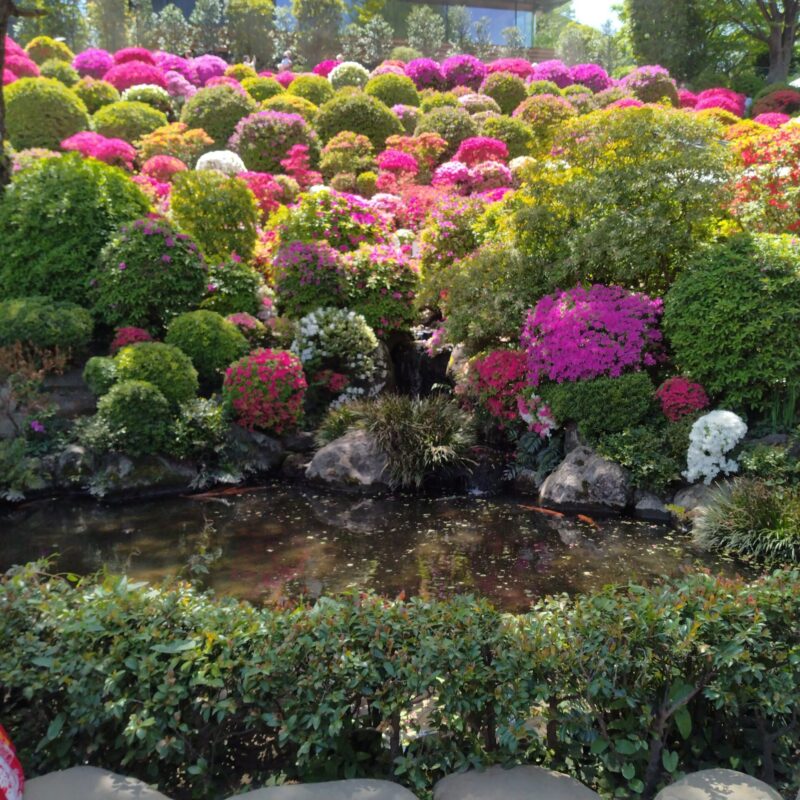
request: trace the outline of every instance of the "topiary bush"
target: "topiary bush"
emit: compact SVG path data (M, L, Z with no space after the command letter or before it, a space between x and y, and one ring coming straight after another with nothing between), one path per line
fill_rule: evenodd
M69 63L59 59L51 59L44 62L40 67L41 77L50 78L57 80L69 88L73 88L80 78L80 75L71 67Z
M260 295L264 282L260 274L237 256L211 266L208 274L207 293L200 305L201 308L224 315L240 313L257 314L261 307L261 299Z
M509 159L530 155L534 138L533 131L529 124L518 118L503 116L488 117L480 126L480 134L485 136L503 141L507 145Z
M299 318L322 306L345 306L347 296L347 277L342 257L326 240L296 241L286 241L277 252L273 261L274 284L280 312L292 318Z
M388 73L372 77L364 87L365 93L376 98L390 108L398 104L415 107L420 105L419 94L412 80L407 76Z
M654 103L665 102L673 106L679 106L677 87L674 80L670 77L668 71L662 67L654 66L643 66L635 69L622 79L621 86L631 92L644 103Z
M363 88L369 80L369 73L367 69L357 62L347 61L337 64L329 74L328 79L334 90L338 90L347 87L352 87Z
M123 101L138 102L148 105L160 111L170 117L174 110L172 99L167 91L159 86L143 85L138 85L129 88L124 91L121 96Z
M257 111L257 102L245 92L226 85L219 85L201 89L185 103L181 112L181 121L191 128L200 128L210 136L218 147L224 147L232 135L238 122L243 118Z
M238 124L229 142L231 149L240 155L249 170L261 172L273 173L282 171L281 161L286 158L289 151L294 145L305 145L308 149L313 163L317 162L319 155L319 146L316 134L300 115L272 111L261 111L243 118Z
M171 211L176 224L195 240L209 262L222 262L234 253L245 260L249 260L254 252L257 236L258 211L254 195L242 180L228 177L213 170L196 172L182 172L175 177L171 198Z
M304 75L299 75L290 85L287 90L287 94L305 99L312 103L316 106L320 106L329 100L334 96L334 91L329 80L319 75L309 74Z
M450 107L459 108L459 99L453 92L442 92L431 90L424 90L420 96L420 112L426 113L435 109L443 107Z
M100 252L120 224L144 215L150 210L146 197L122 170L95 160L86 160L75 152L56 158L42 159L17 175L0 199L0 296L13 297L48 293L61 299L88 305L88 270L96 262Z
M375 164L374 149L370 141L366 136L348 131L342 131L334 136L323 148L320 163L320 168L324 176L329 179L340 173L358 174L373 168Z
M179 315L169 323L165 340L167 344L176 346L190 358L198 374L200 381L209 386L215 386L221 382L223 370L249 350L249 343L236 326L214 311L198 310Z
M133 86L142 84L159 86L163 88L167 87L166 81L163 71L158 67L140 60L133 60L117 64L104 74L103 79L111 83L121 92Z
M318 113L318 107L313 103L305 98L284 93L284 94L274 96L264 101L260 105L260 109L264 111L273 111L291 114L298 114L304 118L309 124L314 124Z
M56 301L44 296L33 296L0 301L0 347L8 347L18 343L35 350L51 350L58 349L69 354L78 354L86 350L91 340L94 325L91 315L86 309L67 301Z
M258 104L275 96L283 94L284 89L274 78L262 77L245 78L242 82L242 87Z
M742 234L703 248L671 287L665 298L664 329L675 355L675 361L684 374L697 381L726 408L764 411L800 381L800 330L795 322L800 309L800 245L794 237Z
M107 429L108 441L112 448L134 456L162 453L168 445L172 415L168 402L156 386L144 380L124 380L115 384L98 402L97 417Z
M89 127L89 118L87 108L77 94L58 81L50 78L21 78L3 89L6 106L6 128L8 139L16 150L36 147L56 149L61 141Z
M480 87L481 93L493 98L498 105L502 113L508 115L512 113L527 96L527 91L524 81L519 77L509 72L493 72L486 76Z
M375 98L363 93L359 92L336 96L321 107L316 120L317 131L322 141L327 143L337 134L343 131L349 131L367 136L377 152L382 149L387 138L392 135L400 135L403 131L401 123L388 107Z
M41 66L49 60L58 60L69 64L76 56L65 42L57 40L49 36L36 36L28 42L24 50L32 60Z
M101 397L109 392L117 380L117 374L116 365L114 359L110 357L100 356L93 356L86 363L82 375L84 383L95 396Z
M92 290L95 315L111 327L134 326L157 330L162 330L174 316L196 306L204 295L207 281L207 267L195 243L166 220L146 218L122 226L102 251L96 268L92 274Z
M141 161L145 162L156 155L168 155L179 159L189 166L193 166L202 154L212 149L214 142L206 132L200 129L191 129L184 123L178 122L164 126L141 138L137 144Z
M173 410L183 403L190 401L196 396L198 389L198 374L188 356L177 347L159 342L143 342L121 348L114 359L118 381L146 381L157 388Z
M435 133L442 137L447 143L447 148L444 153L445 158L451 157L463 140L477 135L478 129L468 112L461 108L441 107L420 115L415 132L416 137L424 133Z
M564 122L577 115L576 110L566 98L553 95L534 95L523 101L513 112L513 116L530 125L533 135L533 153L543 155L549 153L556 131Z
M97 48L89 48L76 55L72 61L72 65L82 77L89 77L100 80L114 65L114 60L112 55L108 51Z
M137 141L142 137L166 125L168 121L166 114L145 103L124 100L101 107L92 117L92 123L95 131L110 138L119 138L132 143Z
M84 102L89 114L93 114L102 107L119 101L121 98L120 94L114 86L107 82L89 77L85 77L80 79L73 89L78 97Z
M258 74L252 65L241 63L231 64L225 69L224 76L233 78L240 83L245 79L258 77Z

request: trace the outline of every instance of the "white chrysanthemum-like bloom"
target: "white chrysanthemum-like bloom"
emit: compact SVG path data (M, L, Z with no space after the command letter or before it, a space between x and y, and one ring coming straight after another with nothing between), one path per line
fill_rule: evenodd
M167 90L160 86L153 84L138 84L125 89L120 96L123 101L135 100L137 96L141 96L141 92L146 90L148 93L157 95L167 102L170 102L170 96Z
M530 156L523 155L513 158L508 165L514 175L516 176L527 167L536 163L536 159Z
M702 478L705 484L710 484L721 472L727 475L737 472L739 467L738 462L725 457L747 434L747 426L743 419L733 412L722 410L715 410L699 418L692 427L689 438L690 442L687 454L687 469L683 474L688 481L693 482Z
M328 78L334 89L338 89L344 86L355 86L361 88L365 86L370 77L369 72L366 68L357 62L350 61L346 61L339 64L329 73Z
M207 153L201 156L196 163L195 169L199 171L204 170L216 170L230 177L234 176L242 172L246 171L246 166L238 154L228 150L221 150Z

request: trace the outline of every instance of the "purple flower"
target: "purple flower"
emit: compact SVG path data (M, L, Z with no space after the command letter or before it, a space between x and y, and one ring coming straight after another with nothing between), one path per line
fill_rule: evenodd
M34 420L29 424L32 430L37 433L45 433L45 427L43 423L38 420Z
M124 262L120 262L118 266L120 271L124 271L127 267L127 264Z

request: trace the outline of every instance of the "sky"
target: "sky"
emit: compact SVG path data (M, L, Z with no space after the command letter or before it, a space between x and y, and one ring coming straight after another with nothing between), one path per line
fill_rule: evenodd
M599 28L606 20L611 19L617 27L618 19L616 14L612 10L612 6L617 4L620 0L573 0L573 6L575 11L576 19L578 22Z

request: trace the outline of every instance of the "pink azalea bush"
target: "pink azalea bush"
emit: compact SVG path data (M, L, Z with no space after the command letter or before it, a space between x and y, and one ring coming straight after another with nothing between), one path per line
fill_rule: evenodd
M485 161L471 167L469 171L469 186L472 192L480 193L512 186L513 178L511 171L506 165L496 161Z
M535 69L530 62L522 58L501 58L486 64L487 74L498 72L507 72L515 75L523 79L527 79Z
M223 76L228 64L222 59L214 55L206 54L194 58L190 61L190 65L196 74L199 87L204 85L213 77Z
M757 115L754 119L754 122L773 128L778 128L790 121L793 118L787 114L774 112Z
M707 109L716 108L722 109L740 117L745 116L745 104L746 98L742 95L723 88L716 88L701 92L698 96L697 101L694 107L696 111Z
M530 76L530 82L539 81L550 81L556 84L560 88L564 88L573 82L570 70L561 60L547 60L533 66L533 70Z
M270 173L247 171L237 174L238 178L246 183L255 196L262 219L265 220L280 207L283 194L283 189Z
M155 179L160 182L171 183L175 175L188 169L187 165L181 160L176 157L162 154L154 156L149 159L142 165L141 174Z
M698 100L698 96L694 93L686 89L679 89L678 92L679 104L681 108L694 108L697 104Z
M143 328L132 326L128 326L115 329L115 334L110 346L110 352L112 356L124 347L144 342L153 341L153 338L149 332Z
M441 71L449 87L465 86L476 91L480 86L487 73L483 62L471 55L462 54L452 56L444 60L441 65Z
M4 68L2 74L2 85L5 86L14 82L19 79L16 74L12 72L8 69Z
M196 86L199 85L199 77L196 69L191 61L182 57L169 53L157 52L155 56L157 66L165 72L176 72L180 74L188 81Z
M439 63L430 58L420 58L408 62L405 67L405 74L412 79L417 89L421 90L426 88L441 89L447 84Z
M90 157L109 164L122 167L128 170L133 170L136 150L130 143L118 138L109 138L95 132L87 131L82 131L62 141L60 145L63 150L80 152L84 157Z
M146 63L152 65L156 64L154 56L147 48L139 47L127 47L119 50L114 53L114 62L117 64L122 64L130 62L135 62Z
M482 162L493 161L504 163L508 162L508 149L506 144L500 140L489 137L480 136L467 138L461 142L453 160L472 166Z
M320 75L327 78L332 70L340 63L338 60L332 59L320 61L312 70L312 74Z
M98 48L90 48L75 55L71 65L82 77L87 76L97 79L102 79L105 74L114 66L114 58L108 51Z
M187 80L183 74L175 71L169 70L164 75L167 91L171 97L179 97L185 100L190 98L197 92L197 88L194 84Z
M166 90L167 86L163 72L157 66L141 61L125 61L114 66L103 76L103 80L111 84L120 92L133 86L145 84L158 86Z
M377 158L377 165L379 169L393 174L397 177L403 176L412 177L418 173L419 169L419 165L416 158L412 155L401 150L390 148L379 154Z
M458 187L463 188L468 186L471 180L470 170L468 166L462 162L456 161L448 161L439 166L434 172L431 183L435 187Z
M296 74L290 71L282 71L273 76L277 82L282 85L284 89L288 88L297 76Z
M494 421L501 430L519 419L518 399L527 389L527 354L520 350L499 349L470 360L464 382L458 386L457 393L463 397L470 406L475 407Z
M664 414L670 421L675 422L688 415L709 407L709 399L704 389L701 385L681 376L677 376L668 379L656 390L655 395L659 401Z
M38 66L23 52L22 56L14 54L6 56L4 69L14 74L17 78L32 77L39 77L41 73Z
M600 92L612 86L613 82L606 71L600 65L594 64L578 64L570 68L570 78L572 83L577 84L585 85L595 93Z
M626 371L637 370L656 363L656 350L663 337L658 327L663 301L619 287L596 284L588 288L580 287L544 296L528 314L522 331L521 342L528 356L529 379L534 387L544 380L557 382L587 380L603 376L617 377Z
M288 151L285 158L280 161L285 173L294 179L303 190L323 183L322 174L310 168L310 154L308 145L302 144L295 144Z

